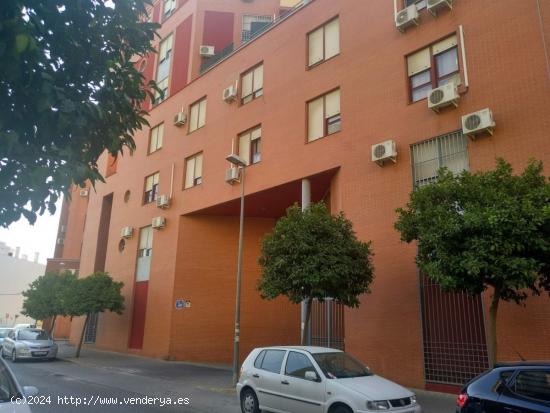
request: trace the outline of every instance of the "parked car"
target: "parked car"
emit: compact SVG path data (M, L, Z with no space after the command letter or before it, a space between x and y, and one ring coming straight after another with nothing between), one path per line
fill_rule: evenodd
M21 324L17 324L12 328L15 329L32 328L36 328L36 325L27 323L23 323Z
M12 328L4 328L0 327L0 349L2 348L2 344L4 340L4 338L8 335L11 330L12 332Z
M376 375L361 363L346 353L339 350L320 347L296 346L298 347L271 347L254 349L243 363L237 387L237 392L243 413L258 413L262 411L300 413L365 413L376 411L407 413L421 413L421 406L417 404L415 394L403 387Z
M52 360L56 358L58 350L58 346L51 338L46 331L39 329L13 329L4 340L0 355L4 357L10 356L13 363L21 359L47 359Z
M457 399L456 413L499 413L503 412L514 413L550 413L550 363L538 363L522 362L516 363L499 364L494 368L478 376L463 387Z
M0 359L0 413L31 413L31 411L28 404L21 402L24 397L30 397L38 395L38 391L35 387L29 386L21 387L16 380L6 363Z

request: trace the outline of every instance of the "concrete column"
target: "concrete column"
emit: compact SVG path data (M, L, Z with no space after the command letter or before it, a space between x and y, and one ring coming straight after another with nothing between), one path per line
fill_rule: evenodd
M311 203L311 184L309 179L302 179L301 183L302 187L301 196L301 200L302 212L309 207ZM307 314L307 310L306 301L302 301L301 306L301 337L304 336L305 323ZM308 334L307 337L306 345L310 345L310 334Z

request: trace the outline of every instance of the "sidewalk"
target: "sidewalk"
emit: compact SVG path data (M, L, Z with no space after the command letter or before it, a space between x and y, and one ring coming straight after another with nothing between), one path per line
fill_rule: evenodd
M176 361L167 361L120 353L99 350L83 347L80 359L75 359L76 348L63 341L59 341L59 358L76 364L109 372L129 375L129 380L134 387L139 385L140 377L147 383L144 391L166 395L186 391L194 395L194 406L206 408L205 412L215 408L221 408L225 412L240 412L234 388L231 384L231 366L221 364L205 364ZM448 394L432 392L416 389L410 389L416 393L424 413L454 413L456 397ZM151 379L162 381L162 388L160 393L150 387Z

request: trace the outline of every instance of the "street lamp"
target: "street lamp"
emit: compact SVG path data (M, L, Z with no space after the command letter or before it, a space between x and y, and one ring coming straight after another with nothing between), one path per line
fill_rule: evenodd
M233 382L234 386L238 382L239 362L240 323L240 311L241 291L243 238L244 212L244 195L245 173L245 169L247 162L236 154L231 154L225 159L241 170L241 174L240 181L241 185L240 208L239 238L238 247L237 277L236 284L236 295L235 314L234 335L233 360Z

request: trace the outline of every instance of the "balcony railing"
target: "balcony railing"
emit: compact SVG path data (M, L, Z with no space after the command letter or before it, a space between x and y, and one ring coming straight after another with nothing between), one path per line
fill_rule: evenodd
M201 74L233 52L234 50L234 44L232 43L213 56L208 58L203 61L200 68L200 72Z

